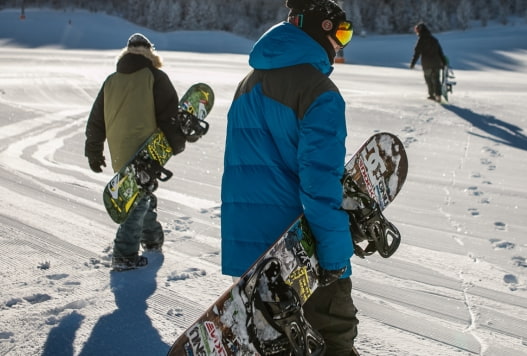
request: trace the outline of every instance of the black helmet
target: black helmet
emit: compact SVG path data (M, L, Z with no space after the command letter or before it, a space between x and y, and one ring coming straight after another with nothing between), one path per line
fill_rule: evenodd
M288 17L288 22L293 24L300 28L323 46L332 62L336 52L327 37L329 35L342 47L346 46L351 38L352 32L352 27L351 22L347 21L345 13L334 0L286 0L286 5L290 10Z
M129 38L127 44L128 47L138 47L153 48L154 46L148 39L147 37L140 33L133 33Z

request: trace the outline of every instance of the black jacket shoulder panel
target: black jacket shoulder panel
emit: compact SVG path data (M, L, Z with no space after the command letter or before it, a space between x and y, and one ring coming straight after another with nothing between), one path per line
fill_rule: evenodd
M252 90L255 85L261 84L264 95L277 101L293 109L299 119L303 118L310 105L323 93L329 91L334 91L338 92L336 85L325 75L310 64L303 64L294 66L268 70L254 70L249 73L239 85L235 95L235 99L241 95Z

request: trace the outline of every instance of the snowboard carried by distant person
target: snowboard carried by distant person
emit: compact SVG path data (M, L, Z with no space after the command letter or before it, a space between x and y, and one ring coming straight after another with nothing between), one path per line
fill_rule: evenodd
M453 86L456 85L455 77L454 73L449 64L449 59L445 55L445 63L441 71L441 91L442 95L446 102L448 102L449 98L448 99L449 93L453 93Z
M129 161L122 167L106 185L103 192L103 199L106 210L113 221L119 224L123 223L139 202L148 192L156 189L159 181L166 181L171 178L172 172L163 167L173 155L172 148L163 132L158 128L142 145ZM204 120L214 105L214 93L208 84L198 83L191 86L179 101L179 109L177 118L172 118L174 124L181 128L187 142L195 142L208 132L209 124Z
M184 332L177 339L169 351L167 356L210 355L287 355L304 356L325 354L325 343L320 334L304 318L302 306L317 288L328 283L315 254L315 240L303 215L297 218L290 226L258 260ZM387 259L398 249L401 239L398 229L383 216L382 212L394 199L401 189L407 176L408 162L403 143L393 133L376 133L365 141L346 164L343 179L343 199L342 208L349 213L349 224L355 248L355 254L362 258L377 253Z

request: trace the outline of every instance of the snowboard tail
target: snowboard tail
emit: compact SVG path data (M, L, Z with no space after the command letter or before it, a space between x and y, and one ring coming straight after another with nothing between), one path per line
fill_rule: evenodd
M450 68L448 64L444 64L446 65L441 69L441 93L444 99L448 102L449 97L449 93L453 93L453 88L456 84L455 77L453 70Z
M170 158L180 152L174 152L169 141L162 130L158 128L142 145L129 161L116 173L105 187L103 193L103 199L106 210L113 221L119 224L124 222L144 196L156 189L159 181L168 181L172 176L172 172L164 167ZM190 87L180 100L177 118L172 118L175 129L180 129L187 142L195 142L208 132L209 124L204 120L214 105L214 94L209 85L202 83L197 83Z
M302 306L319 286L321 269L316 255L315 240L305 217L301 214L285 231L241 277L239 281L234 284L207 309L204 314L179 336L169 351L167 356L210 355L274 355L287 351L291 355L314 356L323 354L324 342L303 316ZM356 251L362 241L368 241L368 255L377 251L384 257L388 257L396 251L401 236L397 232L397 243L385 243L388 247L381 244L383 236L379 231L384 231L387 219L381 220L382 212L395 198L402 188L407 175L408 163L403 144L395 135L388 133L377 133L371 137L359 148L346 165L343 180L343 208L349 213L350 221L355 223L363 233L355 243Z

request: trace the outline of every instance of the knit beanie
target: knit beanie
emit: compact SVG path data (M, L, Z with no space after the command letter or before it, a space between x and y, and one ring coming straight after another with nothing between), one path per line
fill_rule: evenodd
M340 22L346 20L346 16L342 9L338 6L336 2L332 0L286 0L286 5L290 10L288 17L288 21L300 28L321 45L325 50L331 63L333 63L336 54L335 50L327 36L336 30Z
M127 47L138 47L153 48L154 46L148 39L147 37L140 33L133 33L129 38L127 43Z
M127 46L123 49L117 58L119 62L125 55L130 54L141 55L149 59L152 63L153 67L158 69L163 66L163 61L160 55L156 51L153 43L145 36L140 33L133 33L129 38L127 42Z

